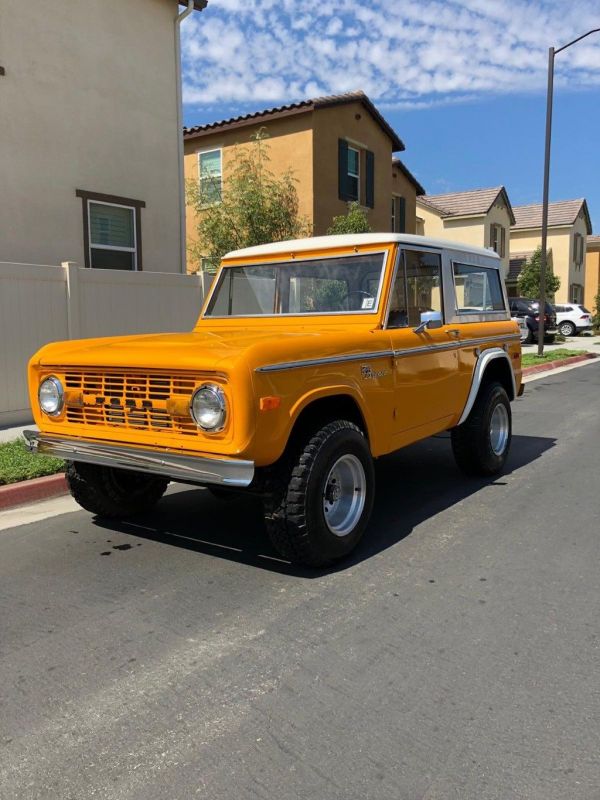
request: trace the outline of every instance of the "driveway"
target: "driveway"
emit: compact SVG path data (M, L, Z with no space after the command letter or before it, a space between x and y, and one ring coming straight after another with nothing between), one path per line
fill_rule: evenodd
M463 479L454 466L446 435L423 442L379 462L376 510L365 541L353 560L334 571L318 573L296 569L278 559L266 540L259 506L249 499L221 504L202 489L170 492L151 515L114 526L79 511L0 531L0 797L13 800L161 799L444 800L588 800L599 797L600 763L598 480L600 365L594 364L529 383L525 396L514 404L515 436L506 474L494 481Z

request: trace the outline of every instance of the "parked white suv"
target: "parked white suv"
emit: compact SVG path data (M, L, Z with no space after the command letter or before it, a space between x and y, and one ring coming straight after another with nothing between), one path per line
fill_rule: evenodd
M557 319L557 327L560 333L564 336L573 336L583 331L591 330L592 326L592 316L590 311L581 304L570 303L572 304L558 305L554 305Z

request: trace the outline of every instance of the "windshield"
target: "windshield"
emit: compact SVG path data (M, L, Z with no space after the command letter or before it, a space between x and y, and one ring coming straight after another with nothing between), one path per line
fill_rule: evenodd
M347 313L374 313L378 308L385 257L385 252L330 258L321 258L272 264L245 265L223 268L205 314L208 317L245 316L257 316Z

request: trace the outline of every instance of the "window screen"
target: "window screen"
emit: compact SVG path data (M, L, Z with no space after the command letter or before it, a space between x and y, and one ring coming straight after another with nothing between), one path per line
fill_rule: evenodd
M136 269L136 238L135 231L134 208L89 201L89 229L90 265L94 268L132 270Z

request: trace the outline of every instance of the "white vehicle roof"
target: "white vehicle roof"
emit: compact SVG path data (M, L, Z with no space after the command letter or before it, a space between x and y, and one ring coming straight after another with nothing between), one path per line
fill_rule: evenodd
M419 235L382 232L384 233L370 233L335 235L298 239L260 245L229 252L224 256L224 260L229 259L295 253L317 249L325 249L337 247L349 247L363 245L386 245L396 243L402 243L416 246L450 250L457 252L473 254L495 260L497 264L492 265L500 268L500 258L493 250L449 240L437 239Z

